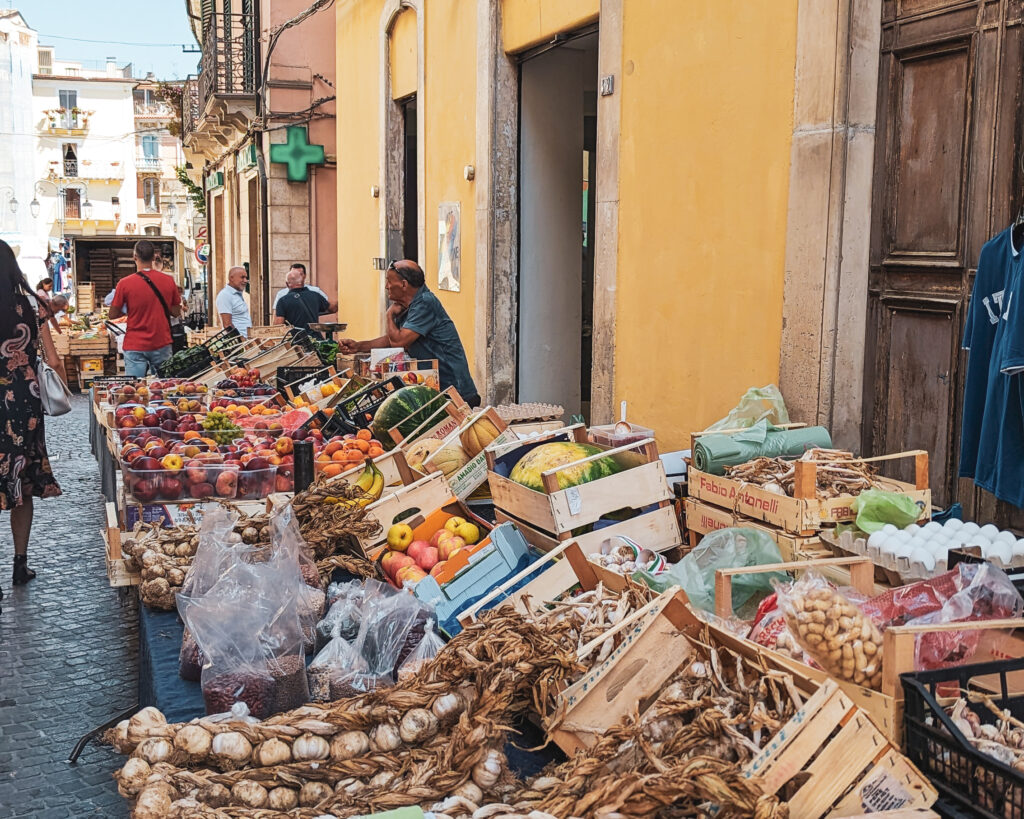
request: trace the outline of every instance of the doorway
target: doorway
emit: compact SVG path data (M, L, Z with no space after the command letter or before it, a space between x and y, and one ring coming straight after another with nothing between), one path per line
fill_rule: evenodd
M554 48L548 46L524 56L520 65L519 132L519 251L517 373L517 399L521 402L544 402L562 405L567 417L578 413L589 419L592 366L592 332L595 230L597 99L598 34L595 27L567 37Z
M401 108L404 139L403 176L402 188L403 192L403 217L402 248L403 258L418 262L418 201L417 132L417 104L415 94L398 102Z

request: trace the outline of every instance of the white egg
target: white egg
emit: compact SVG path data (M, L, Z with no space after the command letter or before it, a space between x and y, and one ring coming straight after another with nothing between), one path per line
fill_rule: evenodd
M912 523L903 530L912 533L910 534L915 534L919 532L921 528L918 524Z
M949 518L945 523L943 528L947 530L954 531L959 530L964 524L962 520L954 518Z
M880 553L889 555L892 554L898 545L895 541L890 538L885 538L878 548Z
M942 526L938 523L934 521L930 521L921 528L925 533L932 534L937 532L941 530Z
M1010 544L1012 548L1017 541L1016 535L1009 531L1001 531L998 535L996 539L999 542L1004 542Z
M900 544L894 551L893 555L897 558L905 557L909 557L914 551L908 544Z
M869 536L867 542L868 547L873 548L879 548L884 540L886 539L884 534L880 531L877 531Z
M910 556L910 560L912 564L919 563L925 571L930 573L934 570L936 561L933 555L923 550L918 549L912 552Z
M1022 539L1017 540L1015 545L1012 548L1012 552L1015 557L1020 556L1024 557L1024 538L1020 538Z
M979 532L980 528L977 523L971 522L966 522L961 528L961 533L967 536L969 536L978 532Z
M1012 559L1012 550L1006 543L999 542L992 544L986 557L990 559L994 559L1000 561L1005 565L1009 565Z
M888 535L892 535L898 531L897 527L891 524L885 524L880 531Z
M980 533L991 540L998 536L1000 530L993 524L989 523L980 528Z

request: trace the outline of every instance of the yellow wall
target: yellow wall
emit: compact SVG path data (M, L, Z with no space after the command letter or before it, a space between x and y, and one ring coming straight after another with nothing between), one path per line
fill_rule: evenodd
M672 15L661 0L624 0L621 109L617 326L615 401L627 399L631 418L656 430L662 448L686 447L686 434L724 416L747 388L777 380L781 330L788 181L794 86L797 0L752 3L741 0L693 0L672 4Z
M371 187L381 184L378 142L380 110L380 54L379 49L381 2L355 2L337 6L337 140L339 321L348 322L347 335L359 339L378 337L381 325L380 305L382 273L373 270L371 260L381 255L379 213L382 202L370 196Z
M391 72L391 90L393 99L400 99L416 92L418 80L417 63L417 19L415 10L406 7L396 18L391 28L389 56Z
M513 53L549 40L554 34L568 32L598 20L600 0L502 0L502 15L503 42L506 52Z
M457 0L428 0L425 21L425 51L428 59L424 93L426 174L425 187L425 233L426 259L423 265L428 285L438 296L458 328L474 376L480 380L474 366L475 282L475 187L464 176L464 166L475 165L476 77L476 4ZM439 291L437 278L438 246L438 206L440 202L460 202L461 230L461 292Z

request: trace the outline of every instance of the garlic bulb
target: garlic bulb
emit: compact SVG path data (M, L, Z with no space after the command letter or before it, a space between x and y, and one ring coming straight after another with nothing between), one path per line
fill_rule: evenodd
M434 702L431 707L432 714L441 722L444 723L457 720L464 708L464 703L462 697L456 692L441 695Z
M381 723L373 728L370 735L371 747L375 752L388 752L396 750L401 747L402 743L401 736L397 726L392 723Z
M150 765L143 759L136 757L132 757L127 760L117 775L119 786L130 796L135 796L144 788L151 771Z
M370 741L368 736L360 731L350 731L337 734L330 743L330 757L335 761L345 761L365 755L370 749Z
M401 740L408 744L417 744L436 735L438 728L438 720L430 711L420 708L416 708L408 711L403 718L400 724L399 731Z
M177 794L171 786L166 783L162 782L146 787L139 795L132 816L136 819L164 819L170 814L172 802L177 798Z
M269 767L282 764L290 763L292 758L291 749L288 744L277 738L272 738L265 741L258 746L255 753L255 759L258 765L262 767Z
M331 787L321 782L311 781L305 783L302 787L299 793L299 804L303 807L314 807L325 799L333 795L333 791Z
M129 720L122 720L108 735L111 743L118 752L126 755L131 753L135 747L135 743L131 742L128 737Z
M229 762L241 764L248 761L252 752L252 747L248 740L241 734L237 732L226 732L215 735L212 744L212 750L213 754Z
M268 803L268 792L264 787L255 781L242 779L231 788L231 795L233 799L246 807L257 808L262 808Z
M490 748L484 758L475 765L472 771L472 779L482 790L486 791L495 786L500 778L504 768L505 762L504 754Z
M330 746L325 738L306 733L293 741L292 748L292 754L296 762L326 759L330 752Z
M149 706L143 709L130 718L127 730L128 740L136 744L149 737L154 729L165 728L167 724L163 715L157 708Z
M368 783L368 787L373 788L385 788L389 787L396 777L395 773L388 771L382 771L374 776Z
M167 572L167 579L170 585L175 586L180 586L183 584L185 575L181 569L175 568L170 568Z
M231 797L231 793L224 785L212 783L201 786L196 795L200 802L209 807L215 808L224 807L229 804Z
M142 554L141 563L143 568L149 569L159 565L161 561L161 555L154 550L148 549Z
M200 761L208 755L212 747L213 738L209 731L197 724L188 724L178 731L174 739L174 747L187 755L190 761Z
M464 783L452 793L452 796L460 797L478 805L483 799L483 794L480 788L471 780L468 780Z
M298 806L299 799L297 791L287 787L275 787L269 792L268 805L270 809L281 811L287 811Z
M135 750L135 755L143 759L148 763L152 765L168 760L173 751L173 746L169 740L161 738L149 738L142 741Z

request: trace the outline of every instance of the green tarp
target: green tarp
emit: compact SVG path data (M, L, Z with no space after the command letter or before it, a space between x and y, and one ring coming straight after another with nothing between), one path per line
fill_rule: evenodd
M832 442L828 430L823 427L808 427L786 430L773 427L764 420L747 429L730 435L718 434L705 435L698 438L693 450L693 464L696 469L713 475L723 475L725 467L744 463L759 457L798 457L811 448L832 448Z

